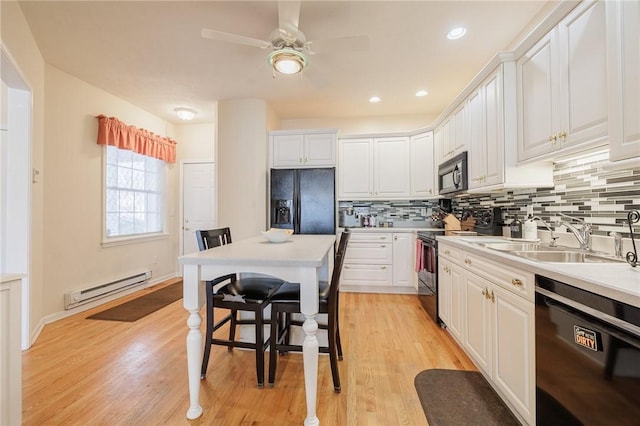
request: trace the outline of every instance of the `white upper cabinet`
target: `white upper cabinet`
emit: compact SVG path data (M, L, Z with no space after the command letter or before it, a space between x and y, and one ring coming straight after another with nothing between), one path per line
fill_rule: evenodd
M344 199L406 199L410 197L410 161L411 149L409 137L397 137L343 139L339 140L339 160L338 171L339 175L338 192L338 197Z
M433 157L434 155L434 139L432 131L412 136L410 137L410 150L411 193L411 198L428 198L436 195L435 182L435 174Z
M467 118L469 137L469 192L480 193L506 189L549 187L553 186L553 177L552 162L540 162L518 165L516 140L517 136L516 117L516 73L513 55L502 55L500 64L479 85L467 100Z
M436 146L435 150L436 154L436 160L434 163L436 166L448 160L466 150L469 137L469 130L467 114L467 103L463 102L450 114L436 130L437 135Z
M279 131L270 133L272 160L272 167L277 168L331 167L336 167L336 132L298 131Z
M605 32L605 3L586 1L579 5L525 54L517 61L519 110L518 119L518 159L524 162L532 159L553 158L607 143L608 104L607 85L607 58Z
M609 130L610 160L620 160L640 157L640 3L636 1L606 1L607 27L608 78L609 88Z

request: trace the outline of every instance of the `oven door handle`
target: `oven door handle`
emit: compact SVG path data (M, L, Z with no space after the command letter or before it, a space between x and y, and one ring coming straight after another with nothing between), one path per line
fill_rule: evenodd
M540 287L536 287L535 292L544 296L557 302L558 303L552 303L562 310L562 306L558 306L557 304L567 306L585 314L589 315L602 322L609 325L623 330L637 337L640 336L640 327L634 325L623 320L610 315L562 296Z

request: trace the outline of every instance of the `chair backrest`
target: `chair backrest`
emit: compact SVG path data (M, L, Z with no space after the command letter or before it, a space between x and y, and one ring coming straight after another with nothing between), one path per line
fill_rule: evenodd
M334 262L334 266L330 285L329 296L329 304L338 302L336 296L339 290L340 278L345 256L348 242L352 233L346 228L342 233L341 237L335 257Z
M209 249L215 247L228 244L232 242L230 228L226 227L222 228L210 230L196 230L196 236L197 240L199 249L201 251Z

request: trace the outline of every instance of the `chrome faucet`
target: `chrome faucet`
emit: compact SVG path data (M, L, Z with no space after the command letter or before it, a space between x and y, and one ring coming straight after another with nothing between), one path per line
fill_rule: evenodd
M554 235L554 231L552 227L546 222L541 218L539 216L535 216L531 219L534 220L538 220L549 230L550 234L550 241L549 246L552 247L556 247L556 240L558 237Z
M582 250L591 250L591 225L587 223L582 219L572 217L562 213L559 213L560 215L569 219L577 221L581 224L581 228L579 229L567 221L560 221L559 223L566 226L573 234L576 238Z
M617 232L612 231L608 234L613 237L614 237L614 241L615 255L618 258L622 258L622 235Z

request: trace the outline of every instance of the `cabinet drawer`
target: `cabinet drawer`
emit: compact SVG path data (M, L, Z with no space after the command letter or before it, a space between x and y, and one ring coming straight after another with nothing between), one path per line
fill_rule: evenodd
M462 262L463 258L462 251L461 249L439 243L438 254L440 256L446 257L455 262L458 263Z
M391 241L387 242L374 243L364 242L356 242L352 240L349 243L345 258L345 263L374 264L392 264L392 253L393 253Z
M341 285L361 285L384 286L388 286L392 285L392 268L388 265L365 265L345 263L341 276Z
M374 232L353 232L353 230L349 242L349 246L350 248L352 243L361 242L392 242L392 233Z
M519 295L530 301L533 301L534 295L534 275L502 264L495 263L482 257L468 253L464 253L464 267L480 276L485 278L511 292Z

